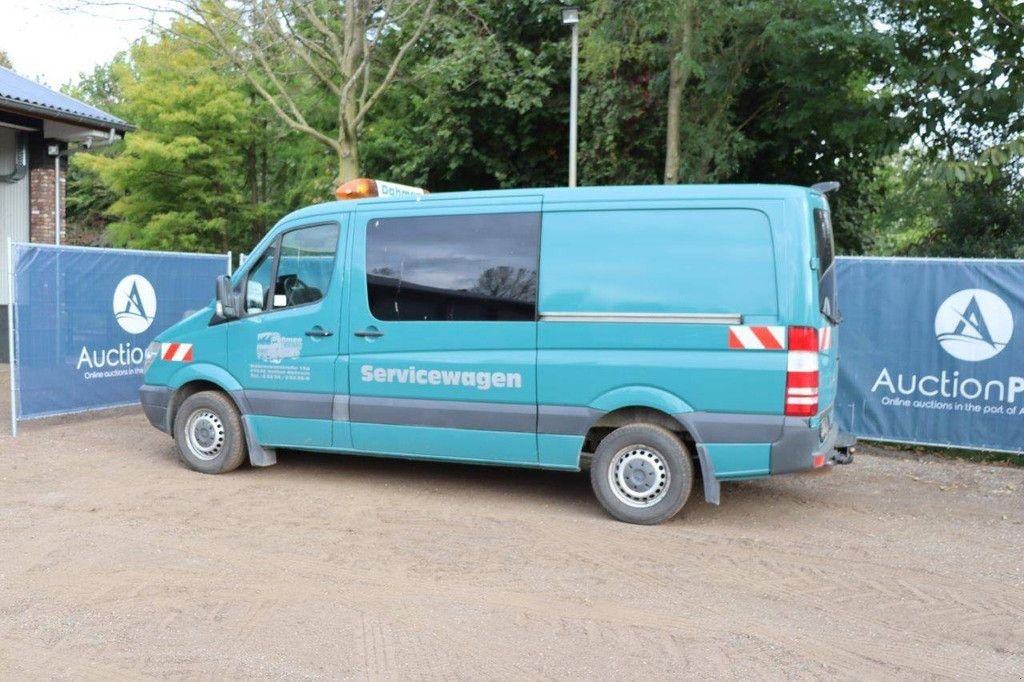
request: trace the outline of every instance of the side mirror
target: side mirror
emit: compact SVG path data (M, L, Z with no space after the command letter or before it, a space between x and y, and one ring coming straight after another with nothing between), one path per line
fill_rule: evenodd
M233 291L229 275L219 275L216 280L216 300L217 314L227 319L236 319L240 317L242 312L240 308L241 297Z

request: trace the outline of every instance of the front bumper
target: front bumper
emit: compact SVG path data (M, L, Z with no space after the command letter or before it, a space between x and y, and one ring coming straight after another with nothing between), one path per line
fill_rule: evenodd
M166 433L171 434L169 419L169 407L173 391L169 387L144 384L140 387L140 401L147 417L153 426Z

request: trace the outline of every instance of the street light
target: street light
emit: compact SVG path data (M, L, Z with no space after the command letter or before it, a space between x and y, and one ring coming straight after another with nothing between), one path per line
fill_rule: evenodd
M576 187L577 183L577 120L578 98L578 35L579 9L575 7L563 7L561 11L562 24L571 25L572 29L571 64L569 152L569 187Z

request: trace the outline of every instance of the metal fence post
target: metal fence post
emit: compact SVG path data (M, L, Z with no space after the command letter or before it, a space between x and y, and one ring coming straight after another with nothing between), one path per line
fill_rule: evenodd
M16 381L16 361L14 323L15 319L14 308L16 302L15 289L13 241L9 236L7 241L8 255L8 294L9 298L8 313L8 331L9 355L11 427L12 437L17 437Z

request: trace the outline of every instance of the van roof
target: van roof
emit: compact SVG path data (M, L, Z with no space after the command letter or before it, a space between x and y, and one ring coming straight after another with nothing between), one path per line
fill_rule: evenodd
M281 222L296 219L341 212L349 212L365 205L397 206L465 199L507 199L517 197L542 198L545 204L571 203L581 201L610 201L688 199L729 199L733 200L802 199L820 194L811 188L792 185L770 184L698 184L694 185L660 185L536 188L442 192L410 197L387 197L326 202L299 209L284 217Z

